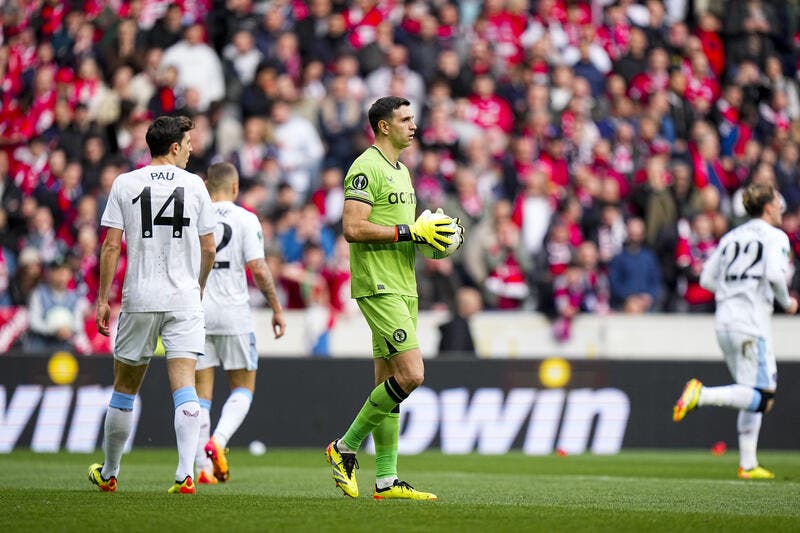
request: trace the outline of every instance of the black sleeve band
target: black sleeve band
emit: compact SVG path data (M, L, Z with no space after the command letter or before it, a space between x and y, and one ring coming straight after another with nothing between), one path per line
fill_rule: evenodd
M396 226L397 237L396 242L412 241L412 235L408 224L400 224Z
M775 393L772 391L765 391L761 389L756 388L756 390L760 392L761 396L761 400L759 405L756 410L756 412L765 412L767 408L769 401L774 399Z

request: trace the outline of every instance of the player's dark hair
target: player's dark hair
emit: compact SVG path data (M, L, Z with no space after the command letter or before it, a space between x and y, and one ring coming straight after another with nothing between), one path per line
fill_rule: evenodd
M193 121L188 117L184 116L162 116L155 119L148 128L145 139L151 153L152 157L167 155L172 144L176 143L180 144L183 139L185 133L193 129L194 125Z
M774 200L775 196L775 190L772 184L755 183L751 183L743 190L743 202L746 212L752 217L759 217L763 214L765 206Z
M226 162L220 162L212 165L208 168L206 182L207 189L210 193L215 192L229 185L238 178L238 172L233 164Z
M368 112L369 123L374 133L378 134L378 123L382 120L389 121L395 109L405 106L410 106L410 101L404 98L395 96L387 96L378 99L373 103Z

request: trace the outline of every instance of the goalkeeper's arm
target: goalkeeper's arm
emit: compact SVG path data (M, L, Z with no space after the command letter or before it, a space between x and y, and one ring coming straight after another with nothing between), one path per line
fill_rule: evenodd
M354 200L345 200L343 212L343 231L345 239L349 242L376 243L385 243L409 241L425 242L441 250L451 242L448 235L454 232L449 226L450 218L441 218L434 220L430 220L421 215L413 225L402 224L393 226L384 226L370 222L368 218L372 208L369 204Z

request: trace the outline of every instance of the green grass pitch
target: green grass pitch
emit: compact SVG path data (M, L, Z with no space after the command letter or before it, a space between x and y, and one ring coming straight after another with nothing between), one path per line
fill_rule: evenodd
M174 450L137 449L125 456L117 494L100 493L86 478L87 467L103 455L39 454L23 451L0 456L0 523L4 532L23 531L311 531L401 531L570 531L800 531L800 452L760 452L761 463L777 471L777 480L765 482L740 481L735 478L736 452L715 458L707 451L627 451L615 456L530 457L517 453L500 456L449 456L431 452L415 456L400 456L401 477L419 488L437 493L439 502L379 501L372 500L373 457L362 453L358 472L361 497L356 500L346 498L334 487L322 450L271 450L261 457L250 456L246 450L235 449L230 453L231 481L215 486L200 486L195 496L167 496L176 461Z

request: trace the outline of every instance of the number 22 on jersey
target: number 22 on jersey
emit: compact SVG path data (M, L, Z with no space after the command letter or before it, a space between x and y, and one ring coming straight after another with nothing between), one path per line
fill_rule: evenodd
M762 278L764 269L761 263L763 256L763 244L759 241L751 240L743 245L739 242L735 241L728 243L722 252L722 256L727 259L727 264L724 278L726 282L744 281L750 279L758 280Z

